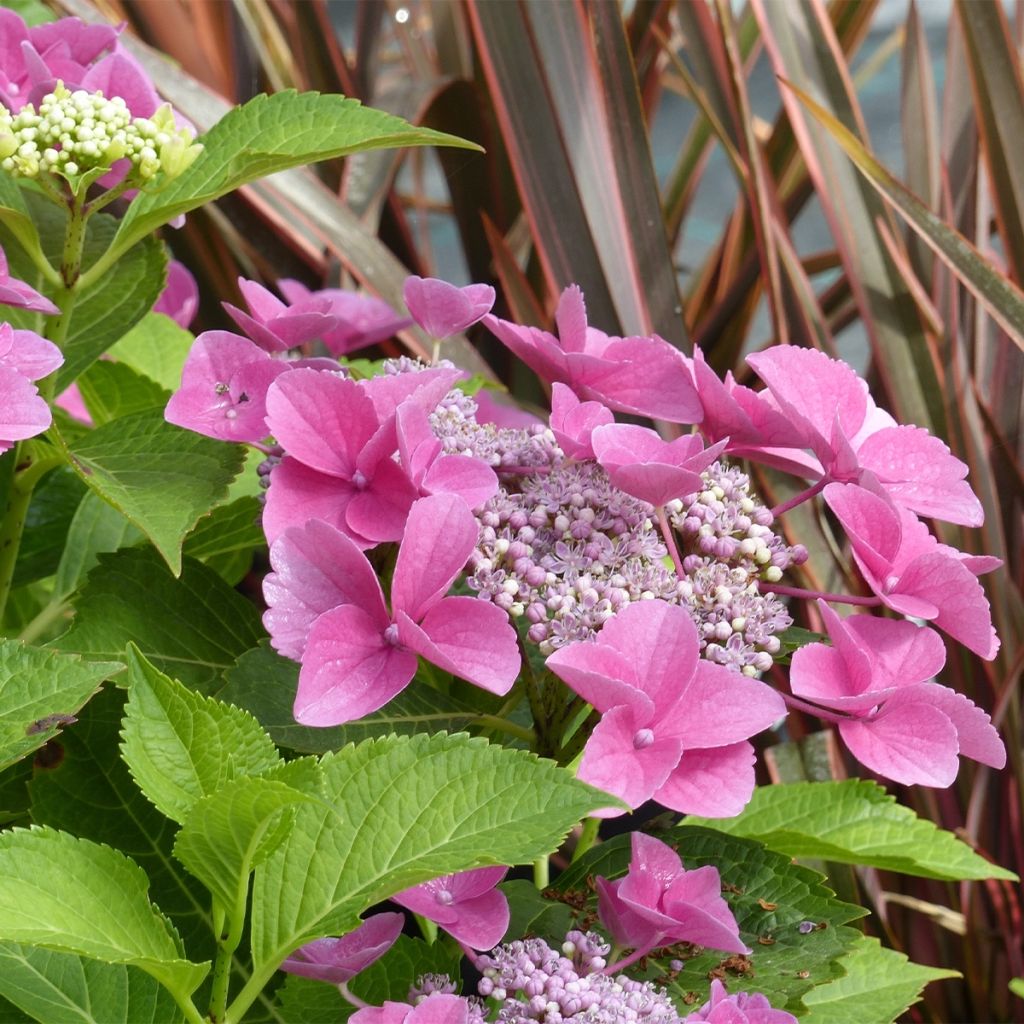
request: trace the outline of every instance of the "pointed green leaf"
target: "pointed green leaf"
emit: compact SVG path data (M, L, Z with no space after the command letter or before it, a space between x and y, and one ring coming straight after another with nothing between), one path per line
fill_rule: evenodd
M119 512L92 491L87 491L76 509L67 534L67 539L57 568L54 586L54 598L59 601L71 595L97 563L99 554L115 551L122 546L131 545L142 539L142 534Z
M70 467L62 466L46 474L33 492L15 568L14 586L20 586L52 575L57 567L77 505L87 491L81 480Z
M407 146L442 145L476 149L477 145L452 136L411 125L401 119L341 96L289 91L260 96L232 110L200 139L205 149L185 173L158 191L135 198L123 220L114 245L114 254L119 254L173 218L212 201L254 180L293 167L372 149Z
M71 629L51 643L52 647L84 654L93 660L119 658L130 640L154 666L195 689L212 689L225 669L233 665L238 657L265 637L256 607L227 585L215 572L187 558L180 578L175 578L153 548L125 548L113 554L102 554L76 601L77 614Z
M129 695L123 729L122 755L137 783L152 803L171 819L183 823L197 802L238 777L260 775L282 763L272 740L253 717L246 712L210 698L204 697L156 670L132 643L127 651Z
M163 410L170 396L169 392L153 381L124 364L97 360L77 381L82 398L95 426L99 427L122 417L153 410Z
M1024 294L962 235L930 210L901 184L843 125L810 97L792 84L784 83L824 127L868 181L874 186L982 304L1019 347L1024 348Z
M687 822L754 839L786 855L876 867L922 877L951 880L998 878L1016 881L1016 875L982 858L951 833L938 829L930 820L918 818L912 809L899 804L874 781L853 779L841 781L796 783L758 787L745 809L735 818L710 820L690 817Z
M151 312L110 348L110 356L159 384L168 391L175 391L180 385L182 368L194 341L193 335L164 314Z
M255 496L245 496L218 506L207 516L202 518L185 540L182 553L203 562L218 573L231 585L236 585L244 576L251 565L253 552L265 546L266 541L261 524L262 505Z
M116 850L51 829L35 827L29 830L16 829L0 834L0 938L96 959L109 963L134 964L172 988L191 994L208 972L209 965L187 962L180 940L170 923L147 898L149 882L141 868Z
M305 805L298 808L290 838L256 872L253 888L252 943L256 976L269 975L289 952L310 939L347 932L357 925L360 912L402 889L439 875L480 866L530 862L558 847L570 827L588 812L604 805L608 798L573 778L568 771L522 751L509 750L468 736L422 735L371 740L320 759L330 806Z
M235 906L250 872L267 858L286 837L293 820L292 811L296 805L316 799L310 791L319 785L319 769L311 758L285 764L263 776L236 779L195 803L187 814L174 846L175 857L207 888L222 907L229 909ZM301 792L289 784L289 780L301 781L308 792Z
M195 434L167 423L158 407L109 422L69 445L72 462L87 484L148 536L176 575L180 573L182 540L198 520L227 495L228 486L243 466L244 449Z
M840 963L847 974L827 984L813 989L803 997L811 1012L801 1018L802 1024L890 1024L902 1015L909 1006L918 1001L923 987L931 981L961 976L955 971L928 967L910 962L906 956L891 949L883 948L877 939L862 936Z
M0 771L42 746L61 729L98 689L104 679L121 669L121 664L86 662L77 657L27 646L12 640L0 640Z
M754 952L739 958L716 951L682 944L646 958L649 967L643 976L633 967L631 976L661 979L679 1006L700 1006L708 997L711 978L721 975L730 991L739 988L763 992L774 1007L798 1014L803 1012L802 998L807 992L842 975L841 960L862 934L847 924L867 913L862 908L839 901L824 883L824 877L755 842L684 824L656 837L677 849L687 870L710 864L720 871L724 897L737 920L741 938ZM598 845L561 875L554 883L572 905L594 911L596 900L589 878L598 875L611 879L625 875L630 859L630 836L624 833ZM805 934L799 926L808 921L816 926ZM671 960L683 961L682 970L672 970Z
M46 949L13 943L1 943L0 948L0 995L24 1011L41 1024L180 1024L184 1019L170 994L155 979L134 967L104 963ZM7 1020L0 1008L0 1019Z
M375 712L347 725L329 728L314 728L300 725L295 721L292 708L297 685L299 665L275 653L266 641L257 648L246 652L225 675L226 685L216 694L219 698L250 711L278 744L300 752L321 753L339 749L349 743L391 734L405 735L420 732L458 732L480 717L479 711L455 697L424 686L414 685Z

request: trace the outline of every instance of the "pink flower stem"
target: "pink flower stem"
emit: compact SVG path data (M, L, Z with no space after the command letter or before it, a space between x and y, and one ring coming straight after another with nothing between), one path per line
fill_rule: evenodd
M363 1008L368 1006L369 1004L351 992L348 988L347 983L343 982L338 984L338 988L342 996L352 1005L358 1008Z
M673 531L669 523L664 506L657 506L656 513L661 532L673 562L677 576L681 579L685 578L682 562Z
M621 960L614 960L604 967L599 973L606 975L619 972L649 954L657 945L657 943L662 937L660 935L656 941L640 947L628 956Z
M795 495L790 499L772 508L771 511L772 516L776 518L786 512L812 498L820 492L828 482L828 477L824 476L811 486Z
M838 724L850 721L850 716L845 716L827 711L792 695L780 691L780 695L786 704L798 710L812 714L823 720Z
M821 592L772 583L760 582L759 587L763 591L780 595L809 599L821 599L831 603L837 603L873 607L881 605L881 599L876 596L868 597Z
M482 973L488 965L484 963L481 956L474 950L461 940L456 940L465 957L468 959L475 969Z

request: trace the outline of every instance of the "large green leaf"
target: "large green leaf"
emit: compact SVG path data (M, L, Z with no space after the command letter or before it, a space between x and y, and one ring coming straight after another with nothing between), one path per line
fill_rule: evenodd
M328 728L314 728L297 724L292 710L297 685L299 664L277 655L265 641L256 649L247 651L225 675L226 685L216 694L219 698L251 712L279 745L302 752L321 753L339 749L349 743L394 733L404 735L419 732L458 732L481 718L480 712L457 698L422 685L414 685L377 711L347 725Z
M185 1019L170 994L155 979L136 968L118 964L109 964L47 949L12 943L0 943L0 994L42 1024L180 1024ZM0 1019L7 1020L0 1008Z
M18 554L13 585L20 586L51 575L55 572L63 550L76 507L87 490L81 480L70 467L62 466L46 474L33 492Z
M181 568L181 547L183 539L196 523L227 495L229 482L241 471L245 449L195 434L165 422L161 408L153 408L110 421L69 446L70 459L87 484L150 538L177 576Z
M175 391L180 384L182 368L193 343L193 335L164 314L151 312L109 349L111 356L159 384L168 391Z
M834 862L866 865L923 877L952 880L996 878L1016 880L1016 875L983 859L951 833L937 829L933 822L917 817L912 810L897 803L881 786L869 780L847 780L839 782L810 782L758 787L745 809L735 818L713 820L688 817L687 822L758 840L770 848L793 857L815 858Z
M141 790L165 815L182 824L196 803L236 778L261 774L283 763L273 742L251 714L216 700L204 697L158 671L142 656L134 645L130 645L127 658L129 693L123 730L122 755Z
M164 388L126 364L107 361L97 361L77 379L79 390L94 425L100 427L112 421L137 413L163 409L171 395Z
M792 863L788 857L766 849L759 843L684 824L657 837L677 849L687 869L712 864L721 874L723 894L739 924L741 939L754 951L747 957L727 957L719 952L683 945L648 957L647 979L660 979L680 1006L699 1005L708 998L711 978L722 977L730 989L751 989L763 992L774 1006L795 1013L803 1012L802 997L810 990L841 975L840 961L861 934L846 925L866 913L862 908L838 901L820 874ZM555 886L572 906L593 909L594 895L589 877L598 875L613 879L626 873L630 857L630 836L620 835L595 847L557 879ZM671 959L683 961L682 970L672 970ZM816 926L805 934L799 926L808 922Z
M228 503L219 505L207 516L201 519L185 540L183 554L201 561L216 571L231 585L236 585L245 575L251 565L253 552L265 546L266 541L261 524L262 505L255 496L243 496Z
M196 689L213 689L224 670L232 666L243 652L255 646L265 636L256 607L228 586L216 573L199 563L186 558L181 576L176 579L155 551L149 548L126 548L111 554L101 554L76 602L76 617L70 630L52 642L51 646L99 660L120 657L130 640L155 667Z
M801 1018L801 1024L891 1024L919 999L924 985L935 980L959 977L959 972L914 964L903 954L881 946L877 939L862 936L840 963L846 972L845 976L813 989L804 996L804 1002L811 1012Z
M287 836L293 821L292 811L298 804L315 800L313 792L320 784L319 770L313 758L286 763L262 776L237 778L195 803L188 812L174 847L175 856L202 882L222 907L230 911L247 891L246 880L253 869L265 860ZM290 785L294 781L304 785L305 793Z
M259 96L230 112L200 138L205 148L186 173L156 192L136 197L121 223L110 254L116 257L169 220L214 200L254 180L290 168L366 150L389 147L435 145L478 148L474 143L412 125L387 113L361 106L359 101L336 95L287 92Z
M803 91L793 85L787 86L824 127L864 176L886 199L976 297L1019 347L1024 348L1024 294L1004 275L978 252L965 237L931 211L884 167L845 126Z
M96 959L109 963L134 964L172 988L191 994L207 974L210 965L187 962L180 940L170 923L147 898L149 882L141 868L118 851L53 829L36 827L30 830L16 829L0 834L0 938Z
M0 640L0 771L51 740L97 690L104 679L121 669L121 664L88 662L77 657L27 646L13 640Z
M462 735L442 735L374 739L321 758L329 804L299 806L290 838L257 870L253 886L252 945L256 977L269 976L285 956L307 940L351 931L363 910L403 889L440 875L485 865L527 863L556 849L573 823L609 799L573 778L568 771L525 752L510 750Z

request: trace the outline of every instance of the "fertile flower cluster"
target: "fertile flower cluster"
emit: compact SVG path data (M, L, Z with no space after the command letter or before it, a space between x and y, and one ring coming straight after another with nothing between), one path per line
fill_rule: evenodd
M58 173L72 180L97 169L108 170L116 161L127 159L131 165L129 176L134 180L147 181L162 171L169 179L188 169L203 147L193 143L190 129L177 127L169 106L164 105L150 117L133 117L124 99L118 96L106 98L102 92L90 93L80 89L72 92L59 82L53 92L44 96L38 107L28 104L14 115L0 110L0 167L16 176L35 177L42 173Z

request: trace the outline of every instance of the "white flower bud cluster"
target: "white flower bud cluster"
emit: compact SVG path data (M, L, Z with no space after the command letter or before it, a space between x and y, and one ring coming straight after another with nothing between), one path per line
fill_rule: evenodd
M50 172L72 180L97 169L107 170L118 160L129 159L132 165L129 175L133 183L144 184L163 171L167 177L175 177L190 165L203 148L194 142L191 130L177 128L169 105L162 106L151 118L134 117L121 97L104 98L102 92L70 91L59 82L53 92L44 97L37 109L30 103L13 115L0 108L0 167L12 174L28 177Z

